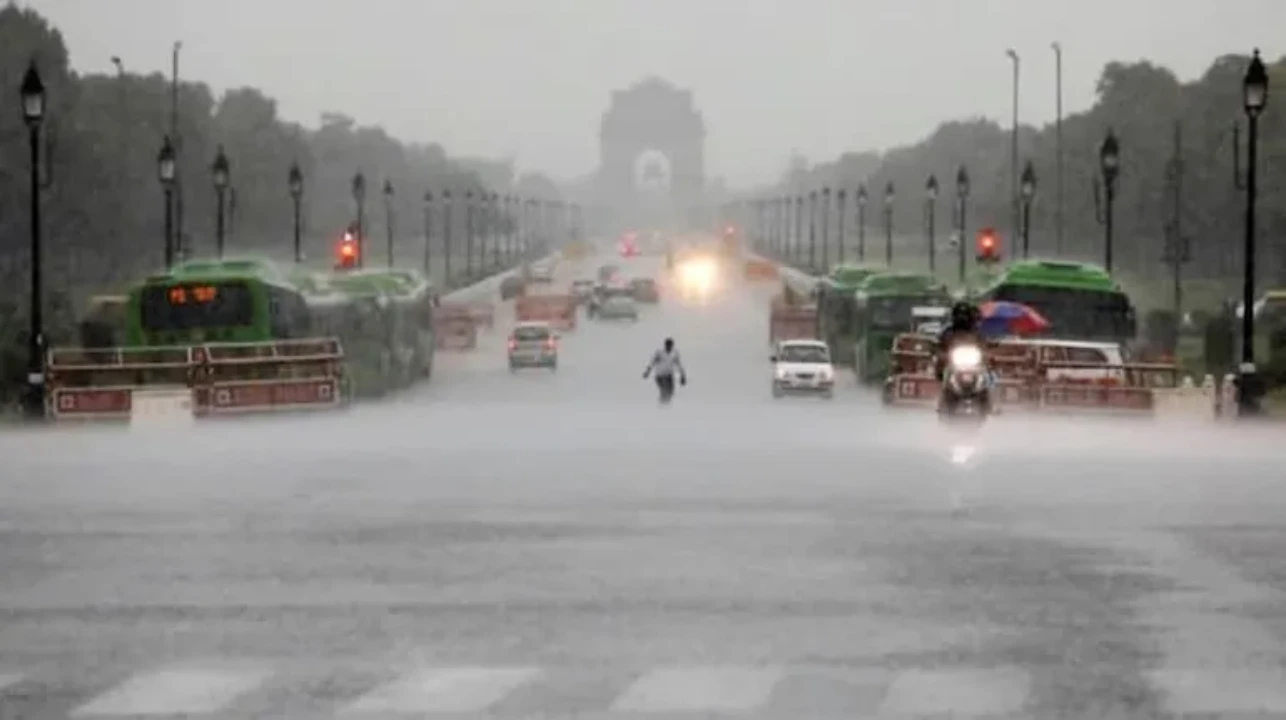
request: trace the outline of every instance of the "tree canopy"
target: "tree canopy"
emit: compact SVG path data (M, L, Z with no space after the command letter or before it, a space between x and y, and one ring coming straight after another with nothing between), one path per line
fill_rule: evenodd
M12 95L11 112L0 114L0 289L0 301L25 315L29 243L29 157L26 128L16 106L19 85L30 60L34 61L47 88L48 108L44 126L50 160L48 186L42 190L45 264L50 297L101 292L163 266L163 197L156 160L164 137L170 132L171 79L160 74L77 74L71 68L61 33L36 12L10 4L0 9L0 89ZM178 89L178 176L182 189L181 227L185 243L200 255L214 248L215 198L210 167L218 147L223 146L231 165L226 244L229 253L257 252L288 256L293 243L293 214L287 179L290 166L297 162L303 174L304 241L307 255L329 257L331 241L356 217L351 178L362 171L368 186L365 213L370 237L383 238L385 180L395 188L392 202L399 233L412 248L398 251L409 257L422 250L424 193L451 189L455 194L514 191L504 162L452 159L440 146L405 143L340 112L325 113L313 129L280 118L275 100L255 87L229 89L220 96L204 83L180 78ZM542 185L540 199L557 199L557 189ZM371 243L381 253L385 242Z
M1239 277L1242 264L1246 119L1242 104L1242 82L1250 57L1230 55L1218 58L1200 78L1184 84L1169 70L1148 62L1106 64L1099 78L1095 105L1084 111L1065 116L1062 125L1064 245L1060 256L1101 262L1104 239L1099 148L1110 128L1120 142L1120 172L1114 206L1114 266L1128 276L1145 277L1164 274L1168 230L1176 216L1172 180L1176 127L1179 144L1181 194L1177 212L1181 237L1186 238L1192 259L1183 270L1188 277L1217 279ZM1010 154L1011 128L983 119L948 120L921 142L882 153L847 153L833 161L806 168L794 167L773 192L786 193L826 186L852 189L862 182L876 198L890 180L898 190L895 212L896 227L919 230L924 224L926 182L934 174L941 188L936 207L939 229L952 219L957 168L966 166L971 182L968 204L968 230L990 225L1000 230L1009 255L1014 249ZM1258 253L1262 284L1286 287L1286 112L1274 108L1271 99L1259 127ZM1033 255L1057 256L1057 130L1054 123L1018 128L1019 168L1031 161L1038 187L1031 208L1031 240ZM1286 81L1286 57L1268 66L1270 80ZM1240 134L1240 158L1233 143Z

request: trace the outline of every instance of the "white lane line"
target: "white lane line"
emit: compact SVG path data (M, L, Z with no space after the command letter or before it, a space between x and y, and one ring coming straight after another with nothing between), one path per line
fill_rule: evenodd
M1286 714L1286 671L1278 670L1220 670L1200 671L1163 670L1147 673L1153 685L1162 695L1162 703L1167 712L1177 715L1244 713L1249 714Z
M975 716L1016 714L1025 708L1030 689L1030 677L1020 669L999 669L947 671L926 671L916 670L898 673L890 685L880 710L881 714L918 716L925 715Z
M193 715L215 713L224 709L240 697L263 683L271 674L260 670L236 670L205 668L165 669L137 676L72 711L72 717L115 715L138 716L165 715Z
M778 668L704 667L659 669L644 675L634 682L612 705L613 712L657 713L676 712L747 712L756 710L767 702L785 673Z
M364 695L342 710L342 714L383 713L482 712L537 676L541 672L534 668L425 668L411 672Z

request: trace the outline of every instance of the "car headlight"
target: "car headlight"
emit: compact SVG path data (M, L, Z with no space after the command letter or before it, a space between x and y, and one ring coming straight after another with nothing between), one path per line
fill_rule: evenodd
M819 373L819 378L824 381L828 382L833 380L833 370L830 368L823 368Z
M950 363L955 367L964 370L976 369L982 365L982 355L981 351L978 347L970 345L963 345L952 349L950 356Z
M775 378L778 380L785 380L787 377L787 372L783 369L775 369Z

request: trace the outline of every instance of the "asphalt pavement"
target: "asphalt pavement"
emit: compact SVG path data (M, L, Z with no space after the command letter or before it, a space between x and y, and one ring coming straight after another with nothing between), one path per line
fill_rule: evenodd
M977 435L947 434L921 411L884 411L873 396L847 382L834 400L770 398L766 288L748 288L731 279L704 301L683 301L670 292L635 324L585 321L562 338L558 371L509 372L503 353L506 308L475 353L441 356L433 383L400 398L335 414L144 430L64 429L0 434L0 719L121 718L654 718L739 717L808 720L939 717L1028 718L1286 717L1286 540L1280 431L1177 422L996 418ZM676 338L691 378L668 407L640 376L650 354L666 335ZM655 259L624 261L627 274L660 272ZM560 283L594 271L590 263L560 269Z

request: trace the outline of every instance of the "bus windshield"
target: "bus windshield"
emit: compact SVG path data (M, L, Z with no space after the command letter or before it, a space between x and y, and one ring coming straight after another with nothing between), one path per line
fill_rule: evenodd
M205 283L200 282L150 286L143 289L140 297L141 323L144 330L149 332L249 326L254 322L254 304L252 294L247 284L240 281Z
M829 294L823 296L824 312L835 334L841 336L849 336L854 334L855 330L854 318L855 312L855 297L850 293L844 294Z
M1135 315L1127 296L1119 292L1014 285L998 287L994 299L1021 303L1029 306L1045 317L1051 325L1050 332L1057 337L1069 339L1094 340L1099 339L1120 340L1133 338L1136 332Z

